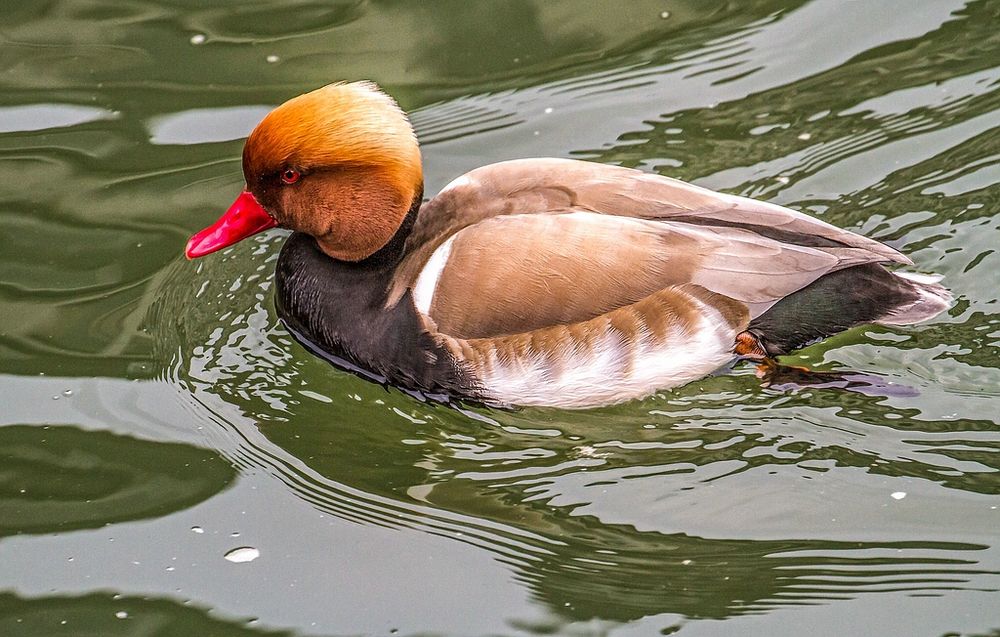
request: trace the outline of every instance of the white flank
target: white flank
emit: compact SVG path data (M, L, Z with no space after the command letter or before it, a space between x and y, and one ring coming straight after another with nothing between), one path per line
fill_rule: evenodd
M437 283L447 262L455 236L454 235L434 251L421 271L413 288L413 298L416 309L428 316L430 309Z
M732 359L735 334L717 310L690 296L689 301L698 308L699 322L688 331L676 326L660 343L643 329L631 342L623 342L621 333L610 329L605 332L592 352L580 351L576 342L566 339L558 350L547 355L537 354L533 357L499 358L492 349L478 373L490 394L502 403L530 406L551 406L565 408L583 408L620 402L650 395L659 389L674 387L705 376Z

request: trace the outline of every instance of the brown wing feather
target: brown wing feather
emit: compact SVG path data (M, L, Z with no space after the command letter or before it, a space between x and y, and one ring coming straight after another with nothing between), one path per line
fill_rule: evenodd
M787 295L828 272L871 259L869 253L855 248L816 248L786 245L741 229L722 227L700 227L682 223L617 217L584 212L553 215L516 215L491 218L464 229L455 235L447 261L438 278L429 312L441 332L460 338L483 338L584 321L636 302L663 288L692 283L744 303L754 317Z
M436 248L455 236L448 265L443 269L430 313L444 332L476 337L510 333L588 319L640 299L666 286L693 283L744 302L755 317L779 300L826 273L858 263L895 261L909 264L909 259L888 246L781 206L715 192L675 180L620 167L563 159L524 159L484 166L464 175L423 206L407 243L406 257L399 266L390 289L389 304L395 304L414 283Z

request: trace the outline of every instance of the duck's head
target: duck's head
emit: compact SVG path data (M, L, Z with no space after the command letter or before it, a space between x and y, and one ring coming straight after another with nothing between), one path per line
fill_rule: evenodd
M325 253L336 260L359 261L375 253L391 239L422 192L422 170L418 144L407 117L392 99L371 82L332 84L291 99L269 113L251 133L243 150L243 170L247 187L216 223L192 236L184 251L188 258L196 258L221 249L268 228L279 226L311 234Z

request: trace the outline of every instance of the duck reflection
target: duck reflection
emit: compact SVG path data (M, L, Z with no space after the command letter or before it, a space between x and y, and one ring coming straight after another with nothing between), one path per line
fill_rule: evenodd
M573 539L540 555L538 561L520 568L522 580L538 599L560 614L577 621L595 618L624 622L655 614L672 613L686 617L718 619L797 605L822 603L880 591L911 591L915 594L929 594L957 588L971 588L969 580L987 573L977 568L973 554L963 559L954 555L988 548L969 544L917 542L911 543L882 543L793 540L758 541L702 538L681 534L644 533L623 525L595 524L595 519L563 517L557 513L560 537Z

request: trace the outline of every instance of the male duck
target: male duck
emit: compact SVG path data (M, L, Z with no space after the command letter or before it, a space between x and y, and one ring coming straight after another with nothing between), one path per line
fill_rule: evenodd
M277 261L276 292L279 314L294 333L318 348L405 387L460 396L492 404L580 408L625 401L700 378L739 356L764 360L862 323L907 324L929 319L949 307L950 294L924 276L886 271L881 263L912 264L907 257L886 245L777 205L719 193L679 181L626 168L564 159L523 159L484 166L455 179L434 198L422 203L423 181L419 146L406 116L391 98L370 82L333 84L289 100L265 117L248 138L242 155L246 189L217 223L193 236L185 249L189 258L201 257L275 225L293 230Z

